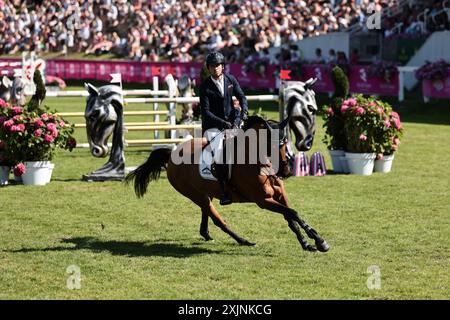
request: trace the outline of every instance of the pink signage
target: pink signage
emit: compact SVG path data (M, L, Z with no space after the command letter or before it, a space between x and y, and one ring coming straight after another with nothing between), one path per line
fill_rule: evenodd
M157 62L111 61L83 60L46 60L46 74L59 77L65 80L91 79L109 82L111 73L121 73L123 82L152 83L152 77L157 76L162 82L169 73L176 78L187 75L199 84L202 63L192 62L187 63L171 62ZM369 78L366 66L353 66L350 72L349 79L351 92L356 93L397 96L398 92L398 74L394 74L391 79ZM226 71L235 76L244 88L277 89L279 73L277 65L268 65L260 74L252 71L247 71L244 65L231 63L226 65ZM303 65L301 79L303 82L311 78L319 79L313 88L318 92L333 92L334 88L327 65ZM21 59L3 58L0 61L6 70L6 64L21 62ZM435 86L435 94L448 94L448 84L441 89Z
M445 78L447 79L439 80L428 80L426 79L422 81L422 90L424 97L437 98L450 99L450 77ZM449 72L450 74L450 70L449 68Z
M388 96L397 96L399 91L399 85L398 72L394 73L389 79L369 77L368 74L368 67L364 66L355 66L350 68L349 84L350 82L350 91L353 93L359 93L368 95L372 94Z
M317 78L317 82L314 86L314 90L317 92L334 92L334 86L331 80L329 72L326 65L304 65L302 68L302 72L301 81L305 81L311 78Z

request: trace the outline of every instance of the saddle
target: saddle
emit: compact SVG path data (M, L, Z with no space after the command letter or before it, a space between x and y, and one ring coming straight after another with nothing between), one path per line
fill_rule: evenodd
M218 131L216 132L208 132L208 142L202 150L199 161L199 170L200 176L204 179L208 180L217 181L214 172L215 172L214 167L215 163L219 162L223 155L223 145L225 138L225 131L220 132ZM228 179L232 178L231 177L231 165L228 166Z

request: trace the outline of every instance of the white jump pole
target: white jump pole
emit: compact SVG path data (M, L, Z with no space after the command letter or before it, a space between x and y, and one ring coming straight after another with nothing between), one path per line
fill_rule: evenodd
M169 98L173 98L176 96L176 92L177 90L175 81L172 75L168 74L165 79L166 82L168 86L169 96ZM169 124L172 125L176 125L176 103L174 102L170 102L169 105ZM175 140L176 136L176 130L171 130L170 133L170 138Z
M154 76L153 79L153 89L156 93L159 89L159 80L157 76ZM153 107L153 111L158 111L159 108L159 104L156 102L154 102ZM160 115L154 115L153 120L154 122L158 122L160 121L159 116ZM159 138L159 131L155 131L154 134L154 138L157 139ZM158 98L157 94L153 97Z

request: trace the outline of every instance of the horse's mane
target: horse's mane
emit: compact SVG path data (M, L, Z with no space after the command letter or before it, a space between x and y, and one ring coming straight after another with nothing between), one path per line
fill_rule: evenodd
M266 128L270 127L272 128L268 121L265 120L259 116L249 116L245 122L244 123L243 130L246 131L256 125L263 124ZM271 121L273 120L268 120Z
M268 129L279 129L279 125L280 123L274 120L265 120L262 118L258 116L249 116L245 122L244 123L243 130L245 131L251 128L256 125L262 124ZM282 140L284 136L284 130L280 130L280 140Z

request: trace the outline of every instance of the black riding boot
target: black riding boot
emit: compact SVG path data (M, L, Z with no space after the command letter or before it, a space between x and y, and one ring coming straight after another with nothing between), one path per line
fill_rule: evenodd
M222 195L220 200L220 204L223 205L227 205L232 203L231 195L227 192L226 188L228 183L228 165L226 164L216 164L215 166L217 177L221 191Z

